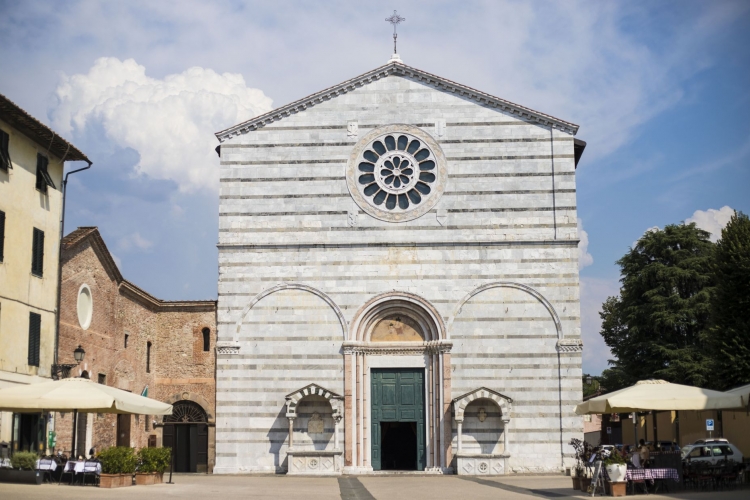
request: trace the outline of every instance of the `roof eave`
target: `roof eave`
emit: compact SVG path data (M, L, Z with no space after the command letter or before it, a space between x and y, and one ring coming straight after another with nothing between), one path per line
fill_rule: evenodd
M12 126L35 142L57 156L63 161L84 161L91 165L92 163L85 154L73 145L64 139L50 128L41 122L5 96L0 93L0 117Z

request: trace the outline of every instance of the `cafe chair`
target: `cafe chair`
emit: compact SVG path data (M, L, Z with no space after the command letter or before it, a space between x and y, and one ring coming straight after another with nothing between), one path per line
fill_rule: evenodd
M100 478L100 463L98 459L93 458L85 461L84 463L82 477L82 485L85 486L87 477L91 477L92 479L91 484L97 486L98 486Z
M75 476L75 471L74 467L68 467L73 465L70 461L66 461L62 466L63 468L58 481L58 485L61 483L65 475L70 475L70 484L72 484Z
M37 470L42 472L43 476L43 482L51 483L53 480L53 474L52 476L54 466L56 465L52 457L48 456L39 459Z

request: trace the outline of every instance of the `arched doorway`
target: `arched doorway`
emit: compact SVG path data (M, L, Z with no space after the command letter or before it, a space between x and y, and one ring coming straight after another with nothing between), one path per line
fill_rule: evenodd
M173 414L164 417L163 438L163 446L173 448L174 456L174 472L197 472L206 473L208 465L208 421L206 412L200 405L192 401L182 400L173 404Z
M445 329L441 316L429 302L414 294L394 291L376 296L361 307L350 324L348 340L343 345L345 357L345 394L347 411L345 431L345 473L373 470L427 470L437 472L446 471L450 460L450 409L445 397L450 391L450 378L445 376L445 367L450 365L451 342L445 337Z

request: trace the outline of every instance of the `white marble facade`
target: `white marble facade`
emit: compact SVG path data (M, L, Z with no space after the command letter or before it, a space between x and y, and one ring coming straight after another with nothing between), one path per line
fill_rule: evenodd
M438 473L458 472L484 474L560 470L573 462L569 439L582 436L582 421L572 410L581 395L581 351L575 178L576 126L392 61L379 69L217 134L221 143L216 458L215 473L274 472L319 473L325 463L325 473L365 473L372 470L370 416L370 373L374 368L425 368L426 470ZM361 156L383 132L429 145L435 178L425 176L431 191L407 209L377 207L359 182ZM408 334L392 337L378 325L403 316ZM296 413L289 419L289 396L313 384L311 395L295 399ZM489 391L467 402L459 398L480 389ZM403 167L403 183L416 182ZM458 424L462 424L461 454L458 450Z

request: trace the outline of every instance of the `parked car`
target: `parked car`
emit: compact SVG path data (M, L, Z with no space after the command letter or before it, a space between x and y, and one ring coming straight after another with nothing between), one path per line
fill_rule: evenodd
M707 439L700 439L694 442L693 444L698 444L717 443L728 443L728 440L724 438L709 438Z
M681 455L683 460L692 461L708 462L714 464L722 462L726 460L731 460L739 463L743 462L743 453L734 445L723 439L722 441L698 443L685 446L682 450Z
M655 451L680 451L680 447L676 443L669 441L658 441L655 445Z
M603 444L605 445L600 445L597 449L600 453L601 458L606 458L610 456L613 451L615 450L615 446L613 445Z

